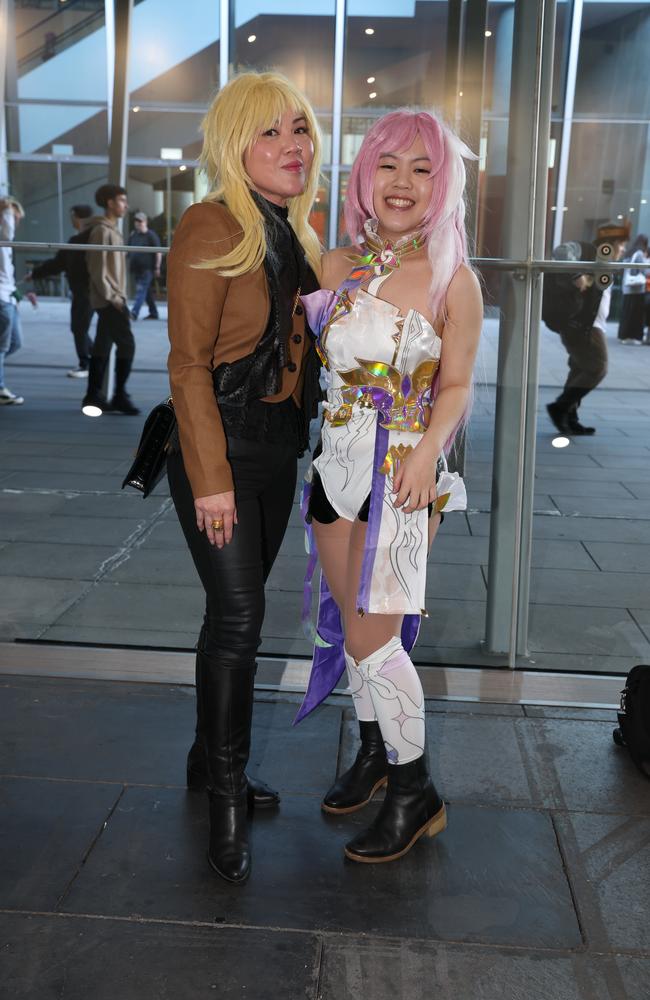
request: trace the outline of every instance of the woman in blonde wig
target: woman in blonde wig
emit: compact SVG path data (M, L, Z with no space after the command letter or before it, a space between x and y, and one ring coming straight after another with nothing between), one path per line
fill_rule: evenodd
M285 78L273 73L246 73L232 80L215 98L204 120L203 163L212 193L186 211L174 236L168 267L170 356L168 366L179 431L179 448L168 459L168 475L174 504L206 596L205 616L197 647L197 732L188 760L188 787L208 789L210 818L209 863L226 880L241 884L251 872L246 817L249 805L272 806L279 802L278 794L245 774L250 745L255 661L264 614L264 586L284 536L294 497L297 459L307 447L309 425L318 397L318 362L306 331L298 294L316 290L320 247L308 220L318 184L320 157L319 128L307 100Z

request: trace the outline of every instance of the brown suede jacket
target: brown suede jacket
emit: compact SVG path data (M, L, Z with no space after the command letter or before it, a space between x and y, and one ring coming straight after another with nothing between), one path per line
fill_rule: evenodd
M171 347L168 364L172 396L177 417L182 455L194 498L204 497L233 489L233 479L227 457L226 437L214 391L212 373L221 363L234 361L253 352L265 331L269 320L270 302L267 281L263 267L235 278L224 278L212 269L197 269L191 265L223 255L235 246L241 237L241 227L224 204L203 201L192 206L184 214L174 236L168 259L167 279L168 297L168 330ZM282 388L267 402L281 402L291 395L299 406L302 389L302 359L309 345L301 306L293 317L293 330L289 342L290 363L282 370Z

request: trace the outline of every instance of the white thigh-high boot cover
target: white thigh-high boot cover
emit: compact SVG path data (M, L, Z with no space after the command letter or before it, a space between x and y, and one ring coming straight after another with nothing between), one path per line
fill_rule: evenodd
M424 754L425 740L425 729L424 694L418 674L408 654L404 649L400 638L394 636L383 646L359 662L357 668L368 687L375 713L385 745L389 763L402 765L415 760Z
M375 722L377 718L368 682L360 670L355 659L344 649L345 659L350 689L357 718L361 722Z

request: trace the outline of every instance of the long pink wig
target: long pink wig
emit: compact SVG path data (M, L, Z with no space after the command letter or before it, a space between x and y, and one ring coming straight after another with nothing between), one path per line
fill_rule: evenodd
M405 152L420 135L431 163L431 198L423 222L423 229L432 275L429 293L429 302L432 316L444 315L447 289L459 266L468 263L467 241L464 222L465 214L464 194L466 179L464 159L477 159L473 153L447 125L431 113L399 110L380 118L365 136L351 171L344 209L347 232L353 244L363 242L363 224L375 215L373 196L376 172L381 154ZM444 448L448 451L459 428L465 424L472 404ZM435 377L432 397L437 395L439 378Z
M384 152L397 153L406 151L420 135L431 163L431 199L424 219L423 230L432 269L432 282L430 288L430 307L434 318L443 308L447 288L461 263L467 263L467 243L464 224L465 212L464 194L466 178L464 160L477 158L449 127L431 113L399 110L380 118L365 136L351 171L344 209L347 232L353 244L363 241L363 224L375 215L373 200L374 180L380 157Z

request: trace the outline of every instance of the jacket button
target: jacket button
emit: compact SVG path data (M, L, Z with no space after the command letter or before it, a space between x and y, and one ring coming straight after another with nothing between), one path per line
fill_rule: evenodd
M293 362L289 362L287 365L287 370L292 373L296 371L297 369L297 365Z
M298 334L297 334L292 337L293 343L298 344L302 343L302 336Z
M302 305L298 304L295 309L295 315L302 316L304 311Z

